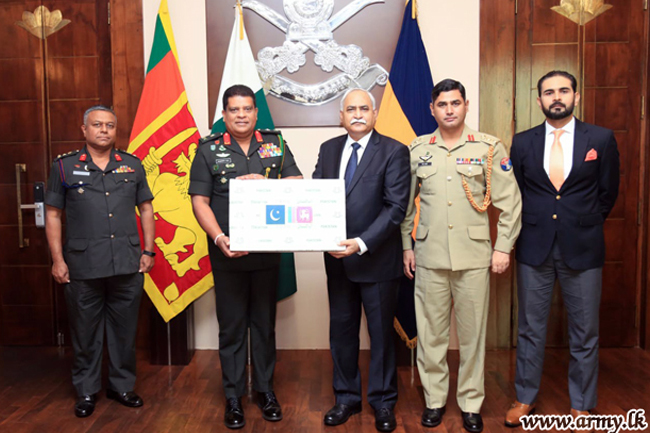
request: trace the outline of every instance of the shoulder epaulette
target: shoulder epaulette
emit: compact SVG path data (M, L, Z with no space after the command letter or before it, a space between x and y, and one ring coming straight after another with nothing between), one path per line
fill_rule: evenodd
M409 149L412 150L419 146L419 145L427 143L431 140L429 135L424 135L422 136L416 137L411 143L409 146Z
M137 156L132 154L125 150L116 148L116 150L120 153L136 158L138 158Z
M75 155L79 153L79 150L73 150L75 151L70 151L70 152L58 155L57 156L54 160L56 161L63 158Z
M214 141L218 139L223 136L223 133L215 133L199 139L199 145L201 145L209 142Z
M281 135L282 134L280 130L262 129L258 130L262 133L266 134L266 133L270 134Z
M482 133L481 137L481 141L490 145L493 145L495 146L502 141L498 138L494 136L488 134Z

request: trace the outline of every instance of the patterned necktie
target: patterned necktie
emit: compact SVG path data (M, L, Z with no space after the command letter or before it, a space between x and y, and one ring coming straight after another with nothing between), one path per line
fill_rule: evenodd
M358 163L358 156L357 152L360 147L360 144L356 142L352 144L353 151L348 162L346 169L344 178L346 190L349 186L356 170Z
M559 191L563 184L565 179L564 174L564 156L561 143L560 142L560 137L565 131L561 129L557 129L553 131L555 137L551 148L549 166L549 176L551 181L555 188Z

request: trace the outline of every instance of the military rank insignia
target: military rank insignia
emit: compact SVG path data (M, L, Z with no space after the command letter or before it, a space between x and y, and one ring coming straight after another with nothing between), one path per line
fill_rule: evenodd
M485 163L485 159L481 158L457 158L456 160L456 164L459 165L482 165Z
M264 158L277 157L282 156L282 151L279 146L272 143L263 143L258 150L260 158Z
M113 170L112 172L117 174L124 173L133 173L136 171L130 167L126 165L121 165L121 166Z
M512 164L511 160L507 157L505 157L500 161L500 165L503 171L510 171L512 168Z

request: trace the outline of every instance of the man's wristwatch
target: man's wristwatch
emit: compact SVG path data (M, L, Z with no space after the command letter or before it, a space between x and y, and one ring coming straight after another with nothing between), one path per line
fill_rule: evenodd
M142 254L145 255L152 257L155 257L156 253L155 252L147 251L148 250L144 250L143 249Z

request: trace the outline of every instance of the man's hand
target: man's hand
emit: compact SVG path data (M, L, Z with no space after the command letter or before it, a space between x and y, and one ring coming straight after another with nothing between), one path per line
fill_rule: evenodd
M260 174L255 173L253 174L248 174L236 177L237 180L258 179L265 179L265 177L264 176Z
M57 261L53 263L52 270L52 275L56 282L60 284L66 284L70 282L68 266L62 259L61 261Z
M498 274L504 273L507 269L510 263L510 254L508 254L494 250L492 257L492 271Z
M216 244L226 257L231 258L236 258L248 255L248 252L240 252L242 251L234 252L230 251L230 241L228 236L224 235L219 237L216 242Z
M339 243L339 246L344 246L347 248L342 251L337 251L329 252L329 254L338 259L351 256L351 255L360 252L360 247L355 239L347 239Z
M155 258L144 254L142 254L140 259L139 272L142 273L148 273L153 267L155 263Z
M409 279L413 279L416 265L414 251L412 250L403 250L403 257L404 273Z

